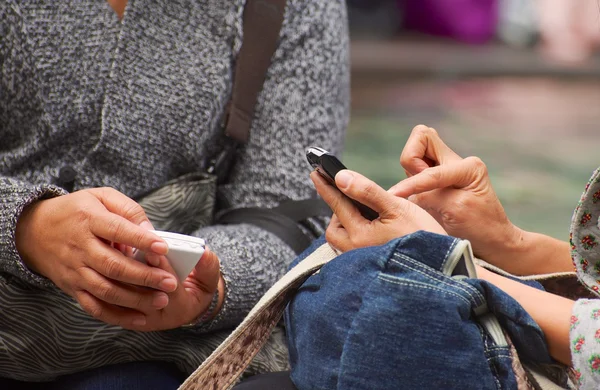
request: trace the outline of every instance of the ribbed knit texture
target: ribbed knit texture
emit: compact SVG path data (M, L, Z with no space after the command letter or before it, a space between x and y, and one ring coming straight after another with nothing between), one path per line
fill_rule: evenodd
M122 23L104 0L25 1L7 0L0 3L0 289L0 377L47 381L55 376L111 363L151 359L174 361L187 373L200 363L223 332L200 334L194 328L152 333L130 332L94 321L49 281L28 271L15 249L14 236L17 219L24 207L39 199L66 193L54 184L61 168L69 165L77 171L75 190L106 185L134 197L185 173L199 170L205 157L214 151L222 136L221 121L231 89L233 62L241 44L243 0L130 0ZM339 153L349 110L348 46L345 4L337 0L289 0L276 54L261 93L249 142L236 161L230 183L222 189L234 206L272 206L285 199L304 199L314 195L304 154L305 146L317 145ZM295 253L274 235L250 225L208 227L197 232L219 256L228 288L224 308L210 329L227 328L239 323L262 294L282 275ZM286 351L265 350L267 358L253 368L255 372L278 368L273 356Z

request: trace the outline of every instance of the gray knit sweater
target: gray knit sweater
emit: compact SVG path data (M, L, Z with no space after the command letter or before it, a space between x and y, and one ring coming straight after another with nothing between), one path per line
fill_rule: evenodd
M212 152L222 133L220 125L231 88L232 65L241 44L243 0L130 0L122 23L105 0L4 0L0 2L0 376L26 380L50 380L55 376L106 364L136 360L164 360L176 362L183 371L192 371L220 339L219 331L208 336L197 329L182 329L151 333L131 332L93 320L48 280L29 272L15 249L15 225L23 208L40 198L64 195L65 191L54 184L61 168L69 165L77 172L74 190L107 185L133 197L187 172L199 170L206 155ZM345 6L342 0L289 0L277 50L259 101L248 144L236 161L230 183L223 189L234 206L271 206L286 199L303 199L314 195L303 151L311 143L339 153L348 115L349 88L348 47ZM212 328L226 330L239 322L265 291L282 275L295 253L274 235L249 225L207 227L197 232L219 256L228 289L222 314ZM256 371L267 370L275 352L267 349Z

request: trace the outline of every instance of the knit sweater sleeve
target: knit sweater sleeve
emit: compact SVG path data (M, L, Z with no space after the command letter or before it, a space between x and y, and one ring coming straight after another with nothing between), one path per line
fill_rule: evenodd
M228 185L220 189L233 207L253 206L268 207L288 199L304 199L315 196L314 188L309 178L309 170L304 153L306 146L317 145L338 154L341 150L344 132L348 122L349 98L348 38L346 13L344 1L289 1L277 51L274 56L257 106L249 141L237 159ZM275 281L282 276L294 256L292 249L272 233L247 224L226 226L212 226L199 230L196 235L205 238L208 245L219 256L226 285L226 296L223 308L209 329L228 327L240 322L258 300Z
M63 189L50 185L33 185L17 180L6 177L0 176L0 272L9 274L39 286L47 286L51 284L49 280L30 271L21 258L17 250L15 243L15 233L18 219L25 207L38 200L49 198L61 195L65 193Z

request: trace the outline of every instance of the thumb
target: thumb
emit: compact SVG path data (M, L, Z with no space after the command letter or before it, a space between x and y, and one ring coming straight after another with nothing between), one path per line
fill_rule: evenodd
M216 291L220 277L220 262L218 256L209 249L206 249L200 260L195 266L193 274L199 288L208 293L213 293Z
M337 173L335 179L336 184L339 190L350 198L370 208L376 212L382 214L389 214L398 204L398 200L374 182L359 173L345 169ZM342 218L338 210L334 210L338 217Z

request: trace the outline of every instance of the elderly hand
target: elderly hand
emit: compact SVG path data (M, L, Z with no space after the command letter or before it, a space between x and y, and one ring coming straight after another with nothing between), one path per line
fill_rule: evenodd
M342 170L336 176L335 180L340 192L332 186L316 172L311 173L311 177L318 192L334 211L334 215L326 232L326 239L334 247L342 251L346 251L362 247L381 245L393 239L421 230L425 230L436 233L445 234L444 230L437 221L421 208L407 200L392 195L376 184L358 173L347 170ZM364 218L354 204L343 194L369 207L379 213L379 218L372 221Z
M148 230L149 221L140 205L116 190L108 188L97 188L78 191L74 193L33 203L26 208L19 218L16 231L16 247L24 262L31 270L50 279L59 288L76 299L84 310L93 316L107 323L131 328L145 325L147 321L144 311L160 310L170 302L167 294L176 290L178 283L174 275L161 269L141 263L122 254L123 247L135 247L148 253L163 255L169 250L166 242ZM119 243L116 250L113 243Z
M414 129L402 153L400 161L408 177L390 189L390 193L403 198L408 198L431 214L450 235L470 240L476 255L499 266L507 259L503 254L519 246L523 232L510 222L491 184L485 164L477 157L462 158L453 151L443 142L434 129L421 125Z
M225 283L220 272L220 261L215 253L207 249L192 272L183 282L178 285L177 289L169 294L169 305L159 310L150 309L144 311L147 321L146 325L134 326L128 326L129 329L140 331L156 331L176 328L194 322L208 310L216 289L219 289L219 300L214 311L209 313L211 319L218 313L224 300L225 288ZM147 262L157 263L158 267L170 273L175 273L165 256L159 256L152 254L146 254Z

